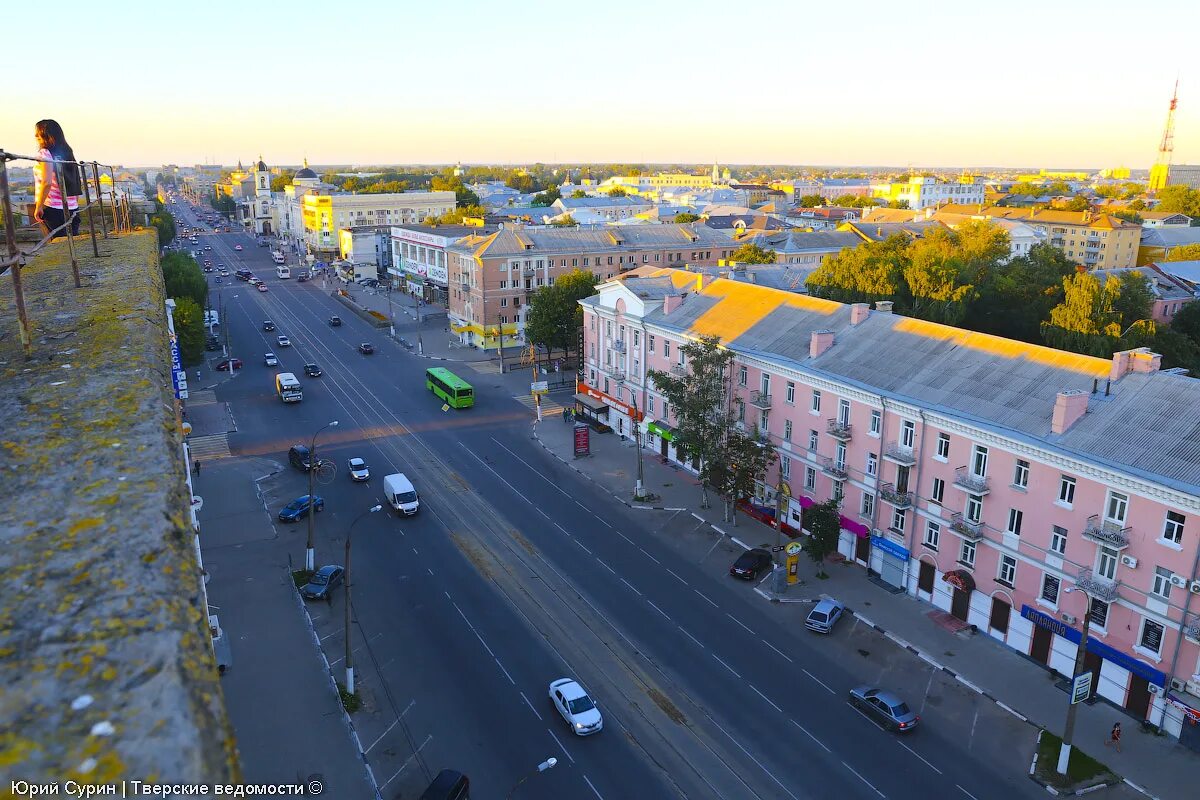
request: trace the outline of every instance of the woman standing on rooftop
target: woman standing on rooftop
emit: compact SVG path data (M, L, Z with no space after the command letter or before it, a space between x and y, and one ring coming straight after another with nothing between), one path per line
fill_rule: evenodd
M35 135L38 146L38 157L48 161L36 161L34 166L35 188L35 203L34 220L43 225L53 239L63 235L63 231L57 231L67 220L65 209L74 212L78 207L77 197L81 192L79 167L73 163L47 163L52 159L59 162L75 162L75 156L58 122L45 118L35 124ZM71 235L78 234L80 218L77 214L71 214ZM63 191L59 184L59 172L63 174L66 185L66 204L64 208Z

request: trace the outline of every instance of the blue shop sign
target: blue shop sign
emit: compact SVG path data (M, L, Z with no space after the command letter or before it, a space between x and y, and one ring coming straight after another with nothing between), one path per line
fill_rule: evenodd
M1165 686L1166 679L1163 673L1127 654L1108 645L1096 638L1088 637L1087 650L1122 667L1156 685L1161 687ZM1022 605L1021 616L1031 621L1035 626L1044 628L1076 644L1082 640L1082 633L1073 627L1028 605Z
M876 535L872 535L871 540L873 547L877 548L902 561L907 561L910 556L910 552L900 545L884 537Z

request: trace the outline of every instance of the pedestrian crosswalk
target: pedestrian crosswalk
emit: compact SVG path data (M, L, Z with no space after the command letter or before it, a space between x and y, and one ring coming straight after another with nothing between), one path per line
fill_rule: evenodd
M206 436L190 437L188 441L190 454L193 460L212 460L230 457L230 453L227 433L219 433Z
M541 402L542 412L543 416L562 413L563 406L556 402L547 395L543 395ZM535 411L535 400L530 394L513 396L513 399L530 409Z
M212 403L216 402L215 391L211 389L199 390L190 391L187 401L188 405L195 405Z

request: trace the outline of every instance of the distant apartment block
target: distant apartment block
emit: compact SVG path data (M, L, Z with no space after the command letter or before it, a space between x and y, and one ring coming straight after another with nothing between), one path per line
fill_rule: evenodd
M1200 165L1191 165L1173 164L1166 167L1165 185L1183 185L1193 189L1200 189Z
M1083 662L1096 694L1178 738L1200 714L1200 463L1190 421L1200 402L1200 381L1160 370L1160 357L1145 349L1117 352L1109 360L1080 355L894 315L889 303L845 305L756 285L675 270L643 271L601 284L598 294L581 302L584 312L584 359L576 409L627 436L638 430L643 446L691 471L696 465L675 446L678 417L648 375L649 369L687 376L690 367L681 346L701 335L717 336L732 353L732 407L737 426L776 450L779 460L757 487L754 502L773 508L780 480L792 489L783 511L787 525L801 529L806 507L833 498L841 505L839 551L844 559L1066 677L1073 674L1083 615L1090 617L1090 636Z
M456 207L456 197L453 191L387 193L372 194L331 193L315 190L298 197L303 242L311 252L332 255L338 251L338 229L374 225L415 224L429 217L443 215Z
M389 271L393 284L407 291L415 293L425 301L446 307L449 300L449 277L447 248L468 236L489 236L498 230L496 224L478 227L462 225L406 225L391 227L390 232L391 264Z
M931 176L915 176L906 181L871 186L872 195L886 203L904 201L910 210L921 210L950 203L961 204L980 204L984 203L985 185L969 176L953 182Z

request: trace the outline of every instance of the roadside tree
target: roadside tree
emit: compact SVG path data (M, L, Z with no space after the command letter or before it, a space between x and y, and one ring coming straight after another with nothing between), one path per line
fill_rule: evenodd
M176 304L173 314L176 333L182 362L188 366L200 363L203 359L204 345L204 322L202 307L189 297L179 297L174 299Z
M747 243L734 250L730 256L730 260L738 263L751 264L776 264L777 256L775 252L752 243Z
M541 287L532 296L526 318L525 333L530 343L546 348L548 357L557 349L562 350L565 356L578 347L583 321L583 311L579 301L594 294L598 279L592 272L577 270L557 278L553 285Z
M802 546L805 552L817 566L817 578L827 578L824 568L825 559L836 551L841 527L839 504L834 498L821 503L812 505L803 513L803 524L808 533L803 539Z

